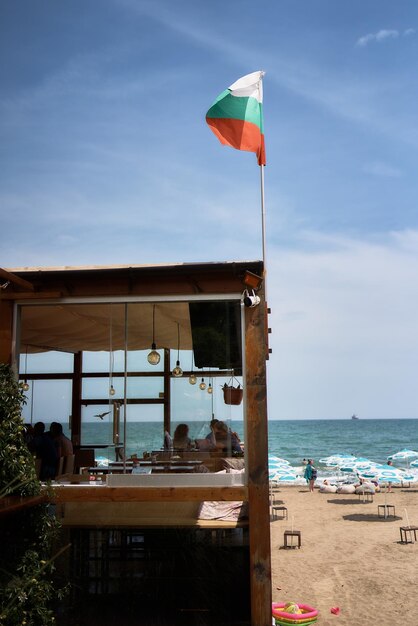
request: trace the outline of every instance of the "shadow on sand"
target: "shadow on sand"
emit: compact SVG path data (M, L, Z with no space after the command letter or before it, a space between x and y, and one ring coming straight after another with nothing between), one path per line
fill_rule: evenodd
M353 498L346 498L330 499L326 502L333 504L346 505L360 505L364 504L363 500L356 497L355 499Z
M362 514L361 513L357 514L344 515L343 519L348 521L365 522L383 523L396 522L401 520L404 518L397 516L389 516L385 518L382 516L379 517L377 514Z

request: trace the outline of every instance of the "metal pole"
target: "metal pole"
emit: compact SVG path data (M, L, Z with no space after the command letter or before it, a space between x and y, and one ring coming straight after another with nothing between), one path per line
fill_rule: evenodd
M261 207L262 229L262 258L265 269L266 263L266 238L265 215L265 205L264 182L264 166L260 164L260 176L261 198Z
M33 416L34 398L35 384L35 380L32 380L31 399L30 419L31 426L32 424L33 426Z
M266 247L266 226L265 203L264 180L264 166L260 164L260 180L261 202L261 214L262 236L262 256L264 272L264 286L265 300L267 303L267 283L266 279L267 273Z
M125 314L124 355L124 412L123 435L123 473L126 474L126 448L127 440L126 442L127 430L127 364L128 342L128 305L129 304L125 303Z

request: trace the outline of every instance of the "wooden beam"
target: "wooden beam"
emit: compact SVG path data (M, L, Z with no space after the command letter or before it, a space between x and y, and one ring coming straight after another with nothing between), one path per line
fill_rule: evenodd
M126 403L129 405L147 405L164 404L164 399L156 398L141 398L137 399L133 398L131 399L127 399ZM109 398L97 398L95 399L81 399L81 404L86 406L91 405L98 405L109 404ZM117 398L119 397L114 396L111 401L118 401L123 403L124 400L123 397Z
M264 296L260 291L261 302L259 306L245 309L245 328L246 378L245 382L247 425L246 442L248 469L250 562L251 592L251 626L269 626L271 622L271 572L268 461L268 435L266 383Z
M72 443L75 445L79 445L81 441L81 406L82 384L82 360L83 354L81 351L74 354L73 365L72 397L71 435Z
M16 284L25 289L30 291L34 291L34 285L28 281L23 279L16 275L0 267L0 277L1 277L14 284Z
M25 300L48 299L56 299L62 297L62 291L28 292L8 292L0 291L0 299L5 300Z
M169 368L169 360L166 371L159 370L157 371L127 371L127 377L139 377L143 378L148 377L161 377L159 378L167 377L168 382L173 377ZM200 377L210 377L212 378L230 376L230 370L226 370L212 371L208 369L199 369L198 371L194 370L194 374ZM109 372L83 372L83 378L109 378ZM125 374L122 372L112 372L112 378L123 378ZM188 378L192 374L192 370L183 370L183 378Z
M246 486L232 487L157 487L109 487L105 485L99 486L62 485L48 487L51 500L58 502L163 502L190 501L243 501L248 499L248 490Z
M32 281L36 286L48 291L57 290L75 297L80 296L134 295L139 296L190 294L231 293L242 292L244 273L249 271L257 275L262 275L262 261L251 262L195 264L178 264L174 266L111 267L71 268L30 268L18 272L19 276L25 276L27 281Z
M0 299L0 362L5 363L10 365L12 361L12 339L13 317L13 302L4 302Z

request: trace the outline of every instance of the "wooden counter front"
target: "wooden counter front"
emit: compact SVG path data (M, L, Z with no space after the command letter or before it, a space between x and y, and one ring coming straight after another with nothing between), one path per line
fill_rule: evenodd
M47 501L47 496L43 494L42 495L21 497L19 496L7 496L0 499L0 514L1 516L15 512L21 510L32 507Z
M146 502L207 501L243 501L248 500L248 488L244 486L234 487L136 487L109 487L105 485L65 485L53 486L50 491L50 499L58 503L73 502Z

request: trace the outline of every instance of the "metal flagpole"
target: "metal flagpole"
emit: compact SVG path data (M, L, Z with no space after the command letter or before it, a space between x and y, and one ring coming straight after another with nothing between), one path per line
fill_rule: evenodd
M267 271L266 260L266 233L265 204L264 181L264 166L260 164L260 176L261 198L261 214L262 236L262 256L264 271L264 279L265 297L266 302L267 300L267 296L266 275Z
M264 181L264 166L260 164L260 171L261 177L260 175L261 193L261 207L262 229L262 255L264 266L266 263L266 239L265 216L265 204Z
M126 461L127 439L127 391L128 375L127 371L128 365L128 354L127 356L128 348L128 305L129 304L125 303L125 314L124 343L124 412L123 435L123 473L126 474Z
M267 303L267 297L266 276L267 270L266 247L266 225L265 202L264 179L265 155L264 153L263 158L264 164L260 164L260 180L261 202L261 214L262 236L262 256L264 272L265 300ZM262 80L266 72L262 71L260 72L259 87L259 92L260 102L263 102L263 84ZM261 132L264 133L263 124L263 113L260 107L260 112ZM264 144L262 145L263 153L265 149Z

